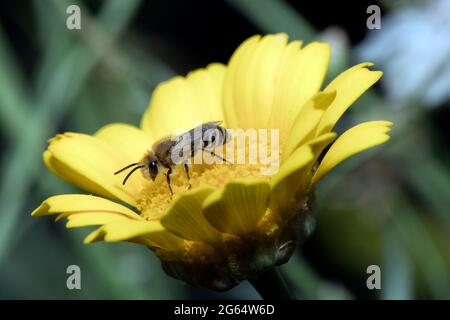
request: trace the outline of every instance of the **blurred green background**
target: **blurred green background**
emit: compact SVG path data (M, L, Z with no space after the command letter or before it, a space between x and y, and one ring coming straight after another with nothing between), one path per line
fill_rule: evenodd
M225 294L192 288L165 275L156 257L145 247L126 243L83 245L82 240L89 230L66 230L63 222L54 223L52 219L32 219L30 213L45 198L54 194L77 192L74 188L51 175L40 158L48 139L58 132L69 131L92 133L109 122L125 122L137 124L150 99L151 92L159 82L215 61L226 63L235 48L246 38L257 33L287 32L291 39L327 40L334 46L328 80L351 65L370 59L385 73L383 81L363 96L344 117L337 128L340 132L359 121L385 119L395 122L391 140L386 144L348 160L322 181L317 191L317 208L318 222L314 234L281 270L298 297L304 299L450 299L450 188L449 119L450 49L444 45L450 38L450 11L433 7L446 1L360 1L356 4L265 0L190 1L134 0L85 1L25 0L0 4L0 268L0 299L115 299L260 298L251 286L245 282ZM81 7L82 30L66 29L66 7L74 3ZM72 264L80 265L82 275L82 290L68 290L66 268ZM367 266L376 264L381 267L382 290L367 290ZM381 9L381 30L370 30L366 27L367 7L376 3Z

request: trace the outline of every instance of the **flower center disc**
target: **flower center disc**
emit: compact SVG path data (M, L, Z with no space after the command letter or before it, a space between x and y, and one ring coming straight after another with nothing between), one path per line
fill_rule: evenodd
M170 203L174 200L181 194L189 190L189 183L192 189L202 186L209 186L217 188L223 186L229 181L238 178L253 176L261 176L260 169L260 165L240 165L223 163L225 164L215 164L211 165L203 164L193 164L189 166L189 173L190 177L189 181L183 166L177 166L173 167L173 172L170 177L170 185L173 191L173 197L171 195L165 174L161 174L156 178L154 182L148 181L142 191L138 203L138 208L142 216L149 220L158 220L164 214Z
M244 164L228 163L203 152L198 152L196 156L192 159L192 164L189 165L189 171L190 179L188 179L185 171L183 165L172 166L173 172L170 177L170 184L173 191L172 197L166 179L166 171L158 175L154 182L147 180L141 192L138 202L138 208L144 218L151 220L159 220L173 200L176 200L179 195L189 190L189 184L192 189L202 186L208 186L218 188L224 185L229 181L239 178L250 177L261 177L270 180L271 176L263 174L268 165L262 165L255 161L249 161L248 152L245 152L245 159ZM203 157L202 160L196 157Z

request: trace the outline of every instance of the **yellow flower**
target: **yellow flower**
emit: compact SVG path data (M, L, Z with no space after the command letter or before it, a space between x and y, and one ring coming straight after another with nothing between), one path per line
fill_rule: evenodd
M322 90L322 84L329 64L330 50L329 44L316 42L302 47L300 41L289 42L285 34L250 37L236 50L227 66L216 63L190 73L185 77L178 76L159 85L153 94L150 105L143 117L140 128L125 124L117 123L105 126L92 136L78 133L64 133L52 138L43 156L46 165L55 175L95 195L71 194L53 196L44 201L31 215L36 216L59 214L56 219L67 218L67 227L101 226L85 238L85 244L101 240L106 242L129 241L148 246L162 259L164 270L170 275L194 285L220 290L224 290L287 261L296 247L308 233L311 200L316 183L338 164L350 156L388 140L389 122L383 121L366 122L349 129L338 138L332 130L338 120L351 104L381 77L382 72L368 70L372 63L362 63L343 72ZM123 187L122 177L113 175L116 170L141 159L154 142L180 128L191 129L199 123L221 120L226 128L258 128L279 129L280 150L279 155L281 166L273 176L262 175L260 164L192 164L191 169L190 190L183 169L176 169L172 177L173 199L170 195L164 175L159 175L154 182L135 173ZM334 141L332 145L319 161L319 154ZM132 209L117 202L127 203Z

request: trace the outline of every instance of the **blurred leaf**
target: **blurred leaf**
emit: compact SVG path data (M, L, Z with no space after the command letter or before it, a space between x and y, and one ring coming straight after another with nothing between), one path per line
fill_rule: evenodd
M405 300L413 298L413 285L413 264L400 236L397 234L396 229L389 225L387 225L383 231L383 243L384 247L382 260L381 271L382 286L380 290L381 294L380 298L390 300L394 299L399 300Z
M306 42L310 42L314 40L315 31L311 24L304 19L299 13L286 2L282 0L266 0L262 1L256 0L226 0L230 5L235 8L244 15L265 33L272 33L285 32L293 39L301 39Z
M450 223L450 216L449 212L450 204L450 199L449 195L450 189L450 174L449 169L444 167L435 157L428 153L425 152L418 155L410 157L404 162L406 166L405 170L407 174L407 178L416 191L424 198L426 202L439 219Z
M289 262L281 267L282 272L289 286L296 291L297 291L300 299L308 299L341 300L353 299L353 295L348 291L342 285L329 282L321 278L316 272L301 255L298 251L290 260Z
M439 299L448 298L450 293L450 276L444 260L441 254L432 239L430 234L416 210L400 193L396 198L396 205L392 216L394 224L404 242L407 246L410 254L413 258L421 273L425 278L434 298Z
M49 19L49 16L58 17L58 12L49 0L32 0L36 25L36 33L39 41L37 41L38 49L42 53L42 58L38 61L34 75L35 78L33 82L35 94L46 89L47 83L55 71L55 61L60 61L68 51L72 45L76 40L75 32L70 32L65 26L63 19L55 18Z
M11 138L20 135L22 131L22 120L25 119L28 113L29 99L28 93L23 76L23 72L19 67L18 63L14 56L12 49L5 36L2 28L0 24L0 124L3 132Z

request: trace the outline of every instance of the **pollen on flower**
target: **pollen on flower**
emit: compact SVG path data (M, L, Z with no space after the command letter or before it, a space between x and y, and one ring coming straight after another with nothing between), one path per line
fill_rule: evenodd
M265 214L261 220L258 226L258 229L267 236L270 236L274 234L279 230L280 226L280 222L279 220L280 218L278 214L269 208L268 208Z
M214 250L211 246L204 243L195 242L189 241L185 241L184 252L184 261L192 263L197 262L203 262L203 263L207 262L209 258L211 258L214 252Z
M204 164L192 164L189 168L190 179L188 180L185 172L183 166L177 166L173 168L173 172L170 178L170 184L174 194L172 197L167 183L165 175L161 175L156 178L154 182L149 181L148 183L144 184L138 204L138 208L144 218L151 220L158 220L163 215L170 204L175 199L181 194L189 189L189 183L192 189L201 186L210 186L216 188L223 186L229 181L239 178L254 176L260 176L269 179L271 177L261 175L261 166L256 164L252 165L230 164L223 163L210 165Z

